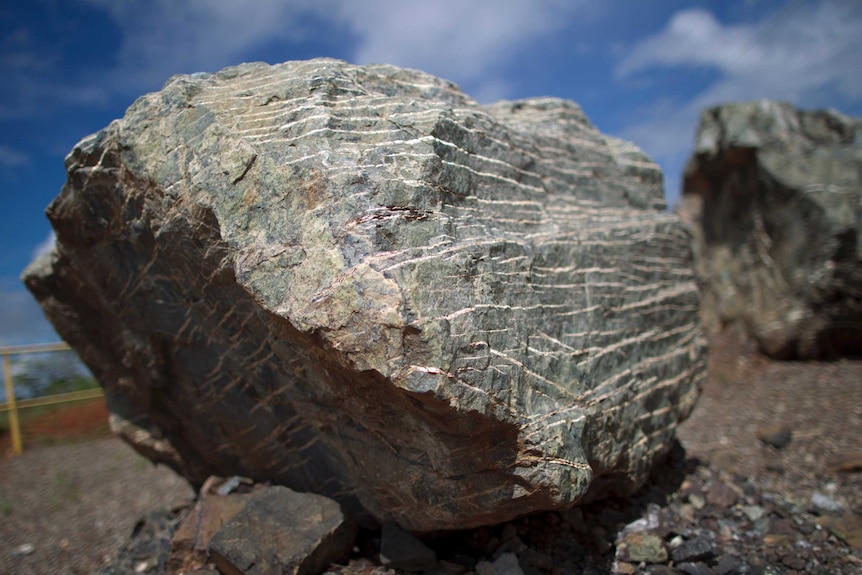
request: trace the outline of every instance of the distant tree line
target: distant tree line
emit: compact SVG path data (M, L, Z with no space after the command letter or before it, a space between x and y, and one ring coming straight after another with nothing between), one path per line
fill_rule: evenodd
M74 352L57 352L13 357L12 368L16 397L21 398L37 397L90 389L98 387L98 383ZM5 390L2 394L5 402Z

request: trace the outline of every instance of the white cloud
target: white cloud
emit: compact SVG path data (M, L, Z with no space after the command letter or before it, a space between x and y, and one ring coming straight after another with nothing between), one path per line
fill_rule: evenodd
M303 29L302 23L308 16L333 28L322 33L344 33L344 44L354 44L351 60L357 63L387 63L419 69L470 86L483 100L504 96L509 87L502 77L502 69L527 45L565 25L577 10L587 10L585 2L566 0L440 0L433 2L409 2L401 0L305 0L286 2L282 0L261 0L251 7L246 0L157 0L146 2L116 2L112 0L87 0L108 11L122 32L122 44L114 81L128 91L158 88L172 73L214 70L240 62L257 47L273 41L306 39L321 30Z
M32 255L33 260L45 254L50 252L54 248L56 241L56 236L54 231L52 230L46 238L34 248Z
M827 0L809 6L799 2L792 3L784 11L776 13L759 25L723 25L708 12L699 9L682 11L673 16L667 27L657 35L640 42L616 68L618 77L626 77L634 73L656 67L679 66L710 66L723 72L724 78L706 93L725 98L778 97L793 100L816 98L819 91L828 90L846 98L862 98L862 76L859 72L862 59L862 5L852 0Z
M724 25L708 12L700 9L681 11L674 15L662 31L635 44L615 69L618 80L641 79L638 73L660 68L687 67L707 67L720 72L720 77L691 99L664 103L656 109L644 111L640 122L622 131L621 136L635 141L664 166L667 178L669 201L675 201L682 167L691 148L698 117L702 109L722 102L764 98L786 100L802 107L829 107L837 99L856 101L862 98L862 76L859 72L862 58L862 4L852 0L826 0L810 4L794 2L757 25Z
M538 43L544 35L551 34L570 21L573 15L586 9L584 3L561 0L441 0L433 2L405 2L401 0L375 0L367 2L342 2L339 6L339 14L360 39L354 56L357 63L386 63L415 68L465 84L470 84L474 95L484 101L505 96L509 86L502 78L503 68L529 43Z
M325 0L292 0L288 2L280 0L263 0L251 4L245 0L160 0L117 2L113 0L87 0L106 10L112 17L122 33L122 43L115 72L116 79L130 90L138 90L142 87L159 88L172 74L202 71L216 71L225 66L240 63L251 50L268 42L301 38L304 32L298 23L301 16L313 7L321 10L332 3Z
M682 65L711 65L726 67L731 63L735 55L742 54L744 47L754 36L755 28L751 26L739 26L723 27L710 12L702 9L691 9L676 13L662 32L639 43L619 65L616 70L617 76L627 76L635 72L655 66Z

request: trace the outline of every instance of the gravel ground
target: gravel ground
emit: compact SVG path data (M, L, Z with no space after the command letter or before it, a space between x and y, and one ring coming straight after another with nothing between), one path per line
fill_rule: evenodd
M862 573L862 366L859 360L799 363L770 361L724 340L712 344L709 382L692 417L678 430L682 449L655 470L654 478L635 498L602 502L573 512L534 515L505 525L464 532L430 542L447 561L439 563L446 573L486 572L494 562L518 561L528 574L635 573L726 575L735 574ZM0 573L31 574L97 573L109 563L141 514L170 507L193 495L184 482L167 469L154 467L115 439L61 447L39 448L0 463ZM377 535L365 532L358 544L362 551L345 567L333 569L341 573L388 573L376 561ZM780 449L757 438L781 430L788 443ZM816 508L815 498L838 507L833 511ZM631 529L640 520L645 529ZM25 545L32 545L32 552L22 553Z
M726 338L713 343L710 350L710 378L691 417L679 427L678 435L688 455L708 462L730 474L755 480L763 491L781 493L798 503L807 502L815 490L827 489L843 500L849 508L862 512L862 473L852 471L862 465L862 361L845 359L829 362L788 362L772 361L750 352ZM778 449L758 439L759 432L782 430L790 431L790 441L784 448Z
M91 574L112 563L121 544L127 540L137 520L142 514L179 503L192 497L194 493L185 481L167 468L151 464L118 439L108 439L62 446L40 447L26 451L20 456L0 460L0 575L52 575Z

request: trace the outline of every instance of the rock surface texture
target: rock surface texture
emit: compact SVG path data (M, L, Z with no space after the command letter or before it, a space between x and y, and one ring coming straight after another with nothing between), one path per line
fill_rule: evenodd
M862 353L862 122L833 111L801 111L783 102L757 101L719 106L703 112L698 130L696 149L686 170L680 214L694 236L696 267L702 289L704 325L713 333L732 326L752 339L765 354L779 358L812 358Z
M540 99L479 106L450 83L418 72L386 66L357 67L330 59L277 65L254 64L170 80L161 92L139 98L122 119L78 144L67 159L68 183L47 211L59 238L54 252L28 267L24 279L64 339L71 343L105 387L114 429L138 450L175 468L199 486L210 474L241 475L330 496L415 532L495 523L534 510L558 508L609 493L629 493L644 481L654 459L667 451L677 423L691 411L705 373L704 348L687 236L676 216L664 212L659 168L633 146L601 135L571 101Z

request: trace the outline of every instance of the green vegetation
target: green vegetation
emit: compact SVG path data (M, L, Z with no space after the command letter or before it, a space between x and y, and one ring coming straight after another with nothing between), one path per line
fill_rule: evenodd
M15 373L13 377L17 397L22 398L37 397L94 388L98 386L98 382L86 370L75 355L69 351L44 355L47 357L22 358L15 362Z
M17 357L13 357L13 380L16 397L20 400L99 388L98 382L86 369L73 352L59 352ZM53 410L55 406L41 406L19 409L19 418L23 424L29 419L37 417ZM9 431L9 412L0 412L0 433ZM6 401L4 396L0 402Z

